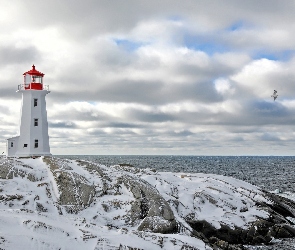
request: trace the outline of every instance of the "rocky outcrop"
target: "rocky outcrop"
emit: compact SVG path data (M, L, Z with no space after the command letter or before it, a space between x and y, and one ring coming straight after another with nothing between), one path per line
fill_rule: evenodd
M39 242L47 242L50 237L44 236L44 232L53 234L57 231L73 249L83 249L84 243L88 241L95 241L96 249L143 249L168 249L173 245L177 249L216 249L239 250L244 249L244 244L268 244L275 238L295 237L295 206L294 202L280 196L267 192L247 183L227 177L214 175L199 174L159 173L150 169L141 170L125 164L108 167L91 162L61 159L48 157L36 159L0 159L0 220L5 224L6 219L13 214L13 221L19 220L13 227L23 225L20 230L30 230L23 235L28 235L32 238L41 238ZM10 236L10 231L4 238Z
M176 221L173 213L169 205L163 197L159 193L157 190L148 183L138 178L136 178L126 175L124 175L118 179L118 186L122 183L131 191L135 199L132 205L130 212L131 221L134 225L134 222L142 220L142 221L138 227L138 231L144 231L148 230L157 233L173 233L177 231L176 226Z
M253 223L250 227L246 229L238 228L231 228L226 225L222 225L221 228L217 229L207 222L205 221L187 221L195 231L192 233L198 235L196 232L201 233L213 244L222 241L228 243L225 245L234 244L249 244L253 245L262 244L268 244L274 238L288 238L295 237L295 228L290 224L276 224L271 220L265 220L261 219Z
M78 174L73 171L66 161L64 161L60 168L56 160L56 159L47 157L49 158L44 158L44 161L48 164L53 175L55 179L58 189L59 193L59 197L58 204L64 207L68 213L76 213L81 210L86 208L92 203L95 192L95 188L85 177Z
M176 174L164 173L161 177L153 175L142 177L151 183L155 183L156 187L178 214L183 218L184 222L179 222L181 227L191 228L191 234L222 249L243 249L239 244L269 244L273 238L295 237L294 215L295 202L265 191L246 183L228 177L212 175L196 174ZM186 222L190 227L185 226Z
M131 166L124 165L115 167L117 171L121 170L119 175L113 175L101 167L92 163L88 162L79 161L79 165L99 178L101 185L96 186L92 184L84 177L74 172L66 160L61 164L54 158L45 158L44 161L49 165L57 184L59 192L59 197L58 204L64 207L68 213L76 213L89 206L93 201L95 194L99 194L100 197L106 195L115 195L114 197L123 194L120 190L127 188L132 195L134 200L130 202L131 208L125 216L125 222L134 226L138 226L138 230L143 231L149 231L157 233L171 233L176 232L176 221L173 213L169 205L156 189L147 182L133 175L128 171L122 173L122 169L127 167L129 170L134 169L133 173L139 171ZM103 209L107 212L114 208L117 209L122 205L117 201L114 202L102 203Z
M248 228L242 228L238 227L232 228L222 223L220 228L217 229L205 220L200 221L188 219L185 221L195 230L193 232L200 232L213 244L217 245L222 249L228 249L233 244L249 244L253 245L262 244L269 244L273 238L290 238L295 237L295 228L293 222L287 219L289 218L295 218L294 212L295 204L294 202L285 198L276 196L265 191L263 191L266 197L270 198L271 204L263 203L257 204L262 209L267 211L269 215L266 219L258 219L254 222L249 224Z

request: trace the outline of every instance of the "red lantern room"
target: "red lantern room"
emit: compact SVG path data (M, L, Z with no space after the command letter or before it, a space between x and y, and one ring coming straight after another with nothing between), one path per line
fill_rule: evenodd
M36 70L34 65L33 65L31 70L24 73L24 89L27 90L43 90L43 78L44 74Z

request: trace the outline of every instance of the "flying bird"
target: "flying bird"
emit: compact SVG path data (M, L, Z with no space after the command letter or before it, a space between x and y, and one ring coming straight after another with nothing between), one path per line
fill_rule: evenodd
M278 96L277 91L275 89L274 92L272 96L270 96L274 98L274 102Z

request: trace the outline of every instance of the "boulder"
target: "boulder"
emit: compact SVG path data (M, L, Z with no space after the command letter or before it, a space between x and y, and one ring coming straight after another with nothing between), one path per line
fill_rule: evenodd
M157 190L147 182L141 179L132 177L128 175L123 175L118 181L118 183L124 183L125 186L128 187L133 194L135 200L130 211L131 215L132 222L134 225L137 221L142 220L142 221L138 227L138 231L147 230L154 232L161 233L171 233L176 232L176 221L173 213L167 201L163 198Z

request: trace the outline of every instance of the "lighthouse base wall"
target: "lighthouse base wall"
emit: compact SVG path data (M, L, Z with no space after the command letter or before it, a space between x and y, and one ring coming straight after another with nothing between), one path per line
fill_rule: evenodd
M10 157L14 157L17 151L18 147L19 136L15 136L17 137L14 137L7 139L7 156Z
M19 150L19 140L20 136L15 136L17 137L14 137L7 139L7 157L26 157L45 156L51 156L53 155L49 152L51 151L43 152L45 151L38 152L35 150L32 151L23 149L24 150Z
M46 156L52 156L52 154L50 153L43 152L45 153L38 153L32 154L34 153L30 154L20 154L16 153L15 156L16 157L31 157Z

